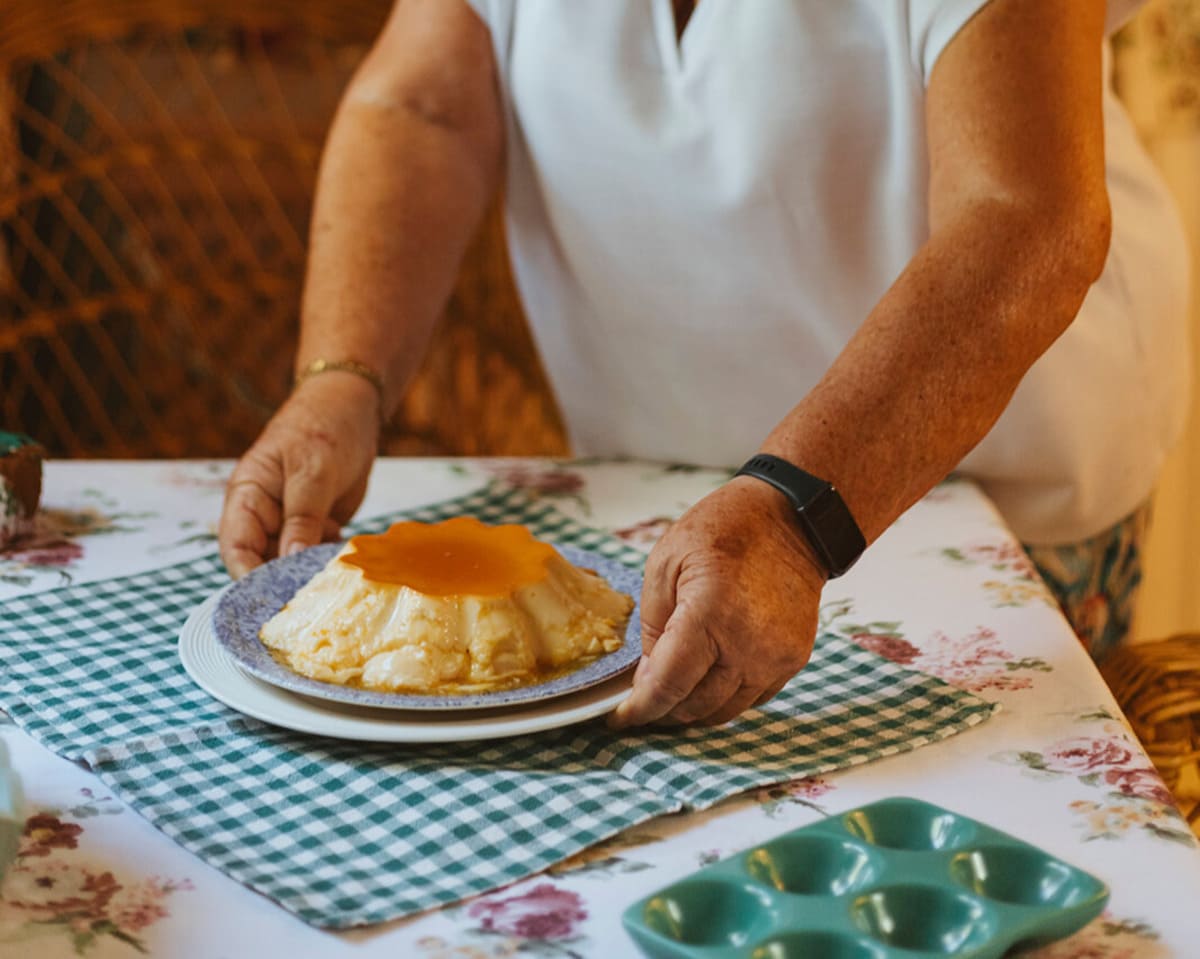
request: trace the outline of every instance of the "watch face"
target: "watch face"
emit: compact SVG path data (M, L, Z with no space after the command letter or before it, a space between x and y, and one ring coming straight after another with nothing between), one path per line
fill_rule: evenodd
M846 572L857 560L866 547L865 539L841 497L832 486L828 485L822 493L799 511L802 516L806 517L815 539L820 541L819 549L825 556L831 577L839 576Z
M824 563L831 578L841 575L851 567L865 549L865 539L844 501L832 485L777 457L761 454L747 462L737 474L754 476L772 485L788 496L797 511L799 522L807 538Z

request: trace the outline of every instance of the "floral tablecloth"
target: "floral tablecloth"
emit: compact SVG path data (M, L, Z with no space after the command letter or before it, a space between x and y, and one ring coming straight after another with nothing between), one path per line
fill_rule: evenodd
M1077 936L1029 954L1040 959L1191 959L1200 954L1200 861L1195 842L1106 689L1018 546L985 498L968 482L950 481L937 488L893 526L850 574L825 588L821 627L886 657L1002 704L1001 713L978 728L918 751L838 774L759 790L700 813L654 819L541 875L457 906L392 924L340 933L318 931L190 856L109 795L92 774L45 751L12 725L0 726L29 798L20 856L0 891L0 957L114 956L235 957L252 955L365 956L460 959L509 956L616 957L636 954L619 921L626 905L706 863L831 813L897 794L923 798L993 824L1102 877L1114 890L1108 912ZM0 555L0 598L141 571L211 553L228 462L193 462L48 464L43 512L37 538ZM657 464L515 460L382 460L360 516L445 499L498 479L529 489L575 518L647 550L672 518L728 477L726 473Z

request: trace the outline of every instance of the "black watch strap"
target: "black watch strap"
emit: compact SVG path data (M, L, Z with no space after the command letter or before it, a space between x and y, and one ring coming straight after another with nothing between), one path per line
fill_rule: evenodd
M759 454L747 461L735 475L755 477L775 487L791 500L803 532L825 566L830 578L840 576L852 567L866 547L865 539L844 501L833 485L773 455Z

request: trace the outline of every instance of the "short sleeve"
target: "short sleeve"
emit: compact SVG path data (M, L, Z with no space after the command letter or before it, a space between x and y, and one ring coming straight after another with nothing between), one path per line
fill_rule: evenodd
M515 0L464 0L467 4L488 28L491 34L498 64L503 75L506 69L508 51Z
M944 49L970 19L992 0L909 0L908 21L910 46L912 61L921 73L923 82L927 85L934 65Z
M492 4L489 0L463 0L475 13L482 21L490 27L490 16Z
M934 65L942 52L969 20L992 0L908 0L908 22L910 49L913 63L920 70L923 81L927 84ZM1106 31L1111 34L1129 19L1146 0L1107 0Z

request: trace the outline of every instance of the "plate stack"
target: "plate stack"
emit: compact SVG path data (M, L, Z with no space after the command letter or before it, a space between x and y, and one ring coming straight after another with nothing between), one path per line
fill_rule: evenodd
M518 735L577 723L609 712L629 694L633 668L641 654L639 607L633 608L622 648L573 671L540 683L500 691L461 695L419 695L383 692L323 682L304 677L278 662L258 638L261 627L340 550L340 544L325 544L265 565L208 599L192 613L181 631L179 648L183 666L195 682L215 698L243 714L295 731L362 741L408 743L460 742ZM640 597L641 575L614 560L571 546L559 545L555 547L571 563L597 571L616 591Z

